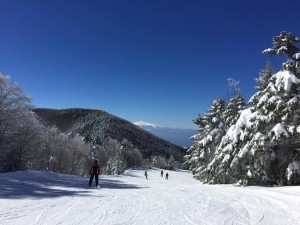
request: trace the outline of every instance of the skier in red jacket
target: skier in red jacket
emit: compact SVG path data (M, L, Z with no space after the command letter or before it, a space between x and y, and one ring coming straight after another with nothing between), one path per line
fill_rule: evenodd
M98 160L95 160L93 165L92 166L90 170L90 174L89 187L91 187L92 182L94 177L95 177L96 187L98 187L99 177L100 171L100 167L98 163Z

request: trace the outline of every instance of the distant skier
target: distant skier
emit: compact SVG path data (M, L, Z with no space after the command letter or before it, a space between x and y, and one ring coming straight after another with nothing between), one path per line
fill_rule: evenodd
M163 169L161 172L161 177L163 177Z
M146 170L145 172L145 176L147 180L148 179L148 175Z
M168 180L168 176L169 176L167 172L165 178L166 179Z
M92 182L94 177L95 177L96 187L98 187L99 177L100 171L100 167L98 163L98 160L95 160L93 165L92 166L90 170L90 174L89 187L91 187Z

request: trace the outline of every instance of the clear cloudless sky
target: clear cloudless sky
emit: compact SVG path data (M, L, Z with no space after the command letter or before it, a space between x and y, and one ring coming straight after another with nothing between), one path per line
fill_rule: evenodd
M272 46L272 37L284 30L300 36L300 0L251 0L246 1L236 0L94 0L0 0L0 71L23 88L24 92L32 97L32 102L35 107L53 108L57 109L75 107L101 109L132 122L141 120L169 127L188 128L196 128L192 121L199 114L203 114L211 105L213 98L228 98L230 93L226 83L229 77L240 81L240 88L247 101L254 93L255 79L267 60L271 60L274 67L278 70L283 59L262 55L261 51Z

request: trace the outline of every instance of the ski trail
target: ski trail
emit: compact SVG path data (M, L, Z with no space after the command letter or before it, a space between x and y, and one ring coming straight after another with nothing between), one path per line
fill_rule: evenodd
M283 187L279 188L251 187L240 188L229 185L204 185L193 179L190 174L182 171L169 171L169 181L159 175L161 170L153 169L148 171L149 179L145 180L143 168L129 170L122 176L100 176L101 189L82 187L87 184L87 178L81 178L63 175L49 174L40 173L42 177L47 177L49 183L45 184L40 182L39 172L34 172L34 177L26 183L25 179L23 186L9 195L0 195L0 224L7 225L25 224L30 225L60 224L67 225L91 225L95 224L116 225L199 225L227 225L238 224L249 225L260 224L291 225L297 224L300 219L299 207L300 203L300 191L298 187ZM24 174L27 180L31 177L28 171ZM0 187L2 178L6 174L0 174ZM23 177L18 177L12 178L17 180ZM41 190L46 194L40 195ZM65 181L62 186L61 181ZM9 190L3 190L9 193ZM19 188L12 186L11 188Z

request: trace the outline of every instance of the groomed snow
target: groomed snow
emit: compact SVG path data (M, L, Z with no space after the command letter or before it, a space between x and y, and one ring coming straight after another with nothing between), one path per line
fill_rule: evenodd
M101 189L87 188L88 178L77 177L48 172L27 171L10 173L0 174L0 224L7 225L43 225L56 224L89 225L96 224L108 225L112 224L127 225L159 225L214 224L218 225L225 224L259 224L280 225L299 224L300 218L300 188L295 186L283 187L235 187L231 185L204 185L192 178L191 174L184 171L169 171L169 180L160 177L160 170L154 169L148 171L149 179L145 180L143 168L135 168L127 171L124 175L116 176L100 176Z

